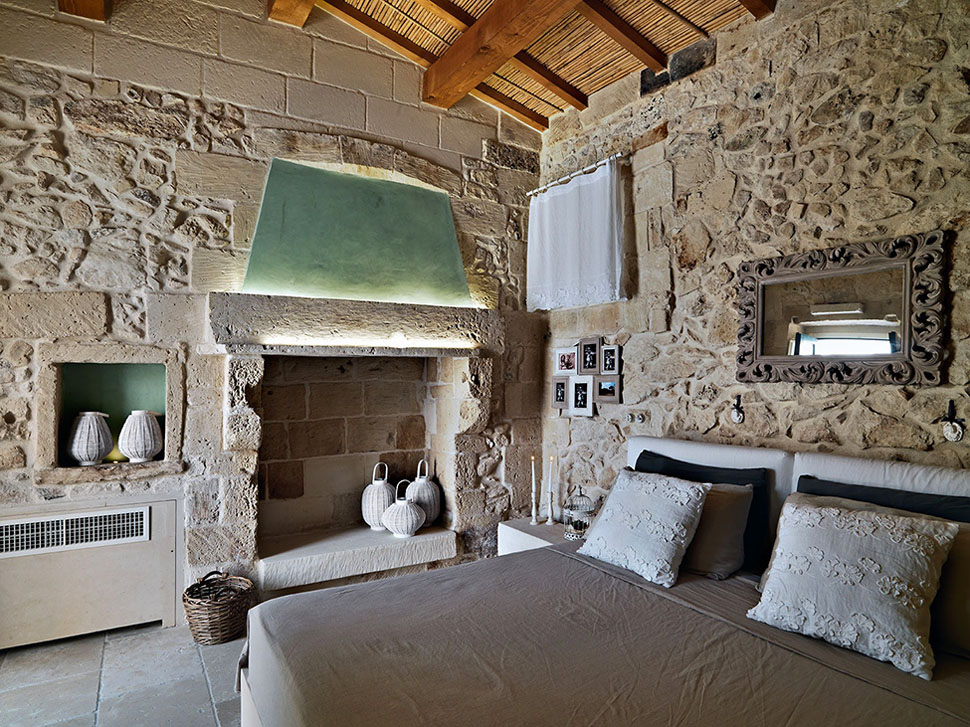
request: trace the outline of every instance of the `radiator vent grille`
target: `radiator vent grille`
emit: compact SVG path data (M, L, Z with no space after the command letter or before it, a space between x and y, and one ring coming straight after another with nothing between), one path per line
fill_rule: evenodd
M132 508L71 513L50 517L33 517L5 520L0 520L0 558L53 552L106 545L145 541L149 539L149 506Z

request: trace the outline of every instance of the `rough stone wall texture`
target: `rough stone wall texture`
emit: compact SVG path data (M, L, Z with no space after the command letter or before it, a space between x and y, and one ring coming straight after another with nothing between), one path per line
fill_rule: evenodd
M57 12L48 0L0 0L0 287L4 292L0 317L0 506L10 508L63 499L166 493L185 498L186 580L218 567L248 572L256 552L256 471L261 429L257 415L264 361L259 357L200 355L195 347L204 339L205 292L234 290L244 269L267 163L272 156L391 170L447 190L452 196L459 241L472 288L501 311L510 332L506 359L496 360L490 417L508 427L514 442L539 442L537 410L504 412L505 389L538 377L538 338L522 335L526 213L524 192L537 182L539 136L472 99L447 112L420 103L420 70L315 7L303 32L264 21L265 2L130 1L117 4L108 24L91 23ZM36 485L36 387L41 343L52 342L151 344L180 352L185 386L183 460L177 474L107 481L93 474L90 481L61 487ZM479 514L491 527L517 504L509 497L496 515Z
M424 358L367 358L267 357L261 395L262 440L259 452L259 503L258 534L274 535L319 528L364 525L359 503L363 486L370 481L374 466L379 460L387 464L392 485L405 478L413 481L419 461L426 456L425 404L427 396Z
M545 134L541 159L543 180L553 179L613 152L634 152L631 215L637 238L637 292L630 302L551 313L552 348L596 333L623 345L624 404L603 407L593 419L558 417L549 408L544 422L544 448L562 458L562 472L570 485L591 484L601 496L625 462L625 438L645 434L961 466L970 465L968 444L948 444L933 421L952 397L967 413L970 376L970 15L965 0L801 2L783 0L772 17L757 23L748 18L718 34L716 64L641 98L636 74L591 97L588 111L559 114ZM735 382L736 333L735 276L740 261L939 228L953 231L949 279L952 307L948 384L937 388L771 384L748 386ZM740 394L748 417L742 426L730 422L730 403ZM627 424L626 412L644 412L645 424Z

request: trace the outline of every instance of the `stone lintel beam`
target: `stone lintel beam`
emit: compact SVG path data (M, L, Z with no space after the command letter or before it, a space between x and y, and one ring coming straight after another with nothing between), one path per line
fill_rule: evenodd
M349 300L257 295L215 292L208 295L208 321L214 349L219 352L238 354L272 354L326 356L401 356L432 357L437 356L470 357L498 355L504 351L504 336L501 318L497 311L480 308L437 306Z

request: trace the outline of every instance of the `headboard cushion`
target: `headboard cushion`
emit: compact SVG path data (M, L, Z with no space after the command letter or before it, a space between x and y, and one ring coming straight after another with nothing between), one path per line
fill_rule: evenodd
M776 522L783 502L792 489L792 472L794 459L792 454L774 449L719 444L645 436L639 436L628 439L627 465L633 469L641 452L647 450L681 460L709 466L724 467L737 469L764 468L771 470L773 477L770 509L772 525Z
M794 457L793 491L801 475L809 475L819 479L851 484L888 488L943 495L970 496L970 471L893 461L876 460L815 453L798 453Z

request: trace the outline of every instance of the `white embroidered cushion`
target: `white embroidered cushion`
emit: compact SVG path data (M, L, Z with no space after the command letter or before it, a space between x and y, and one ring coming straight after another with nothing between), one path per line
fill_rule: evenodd
M838 507L838 499L795 493L789 496L782 510L774 552L760 602L747 613L750 618L789 631L816 637L883 661L928 680L936 663L929 643L930 605L938 589L940 572L958 530L956 523Z
M687 547L694 535L710 485L691 482L667 476L624 469L619 475L599 515L588 533L586 543L577 552L630 570L650 581L669 588L676 582L679 568Z

